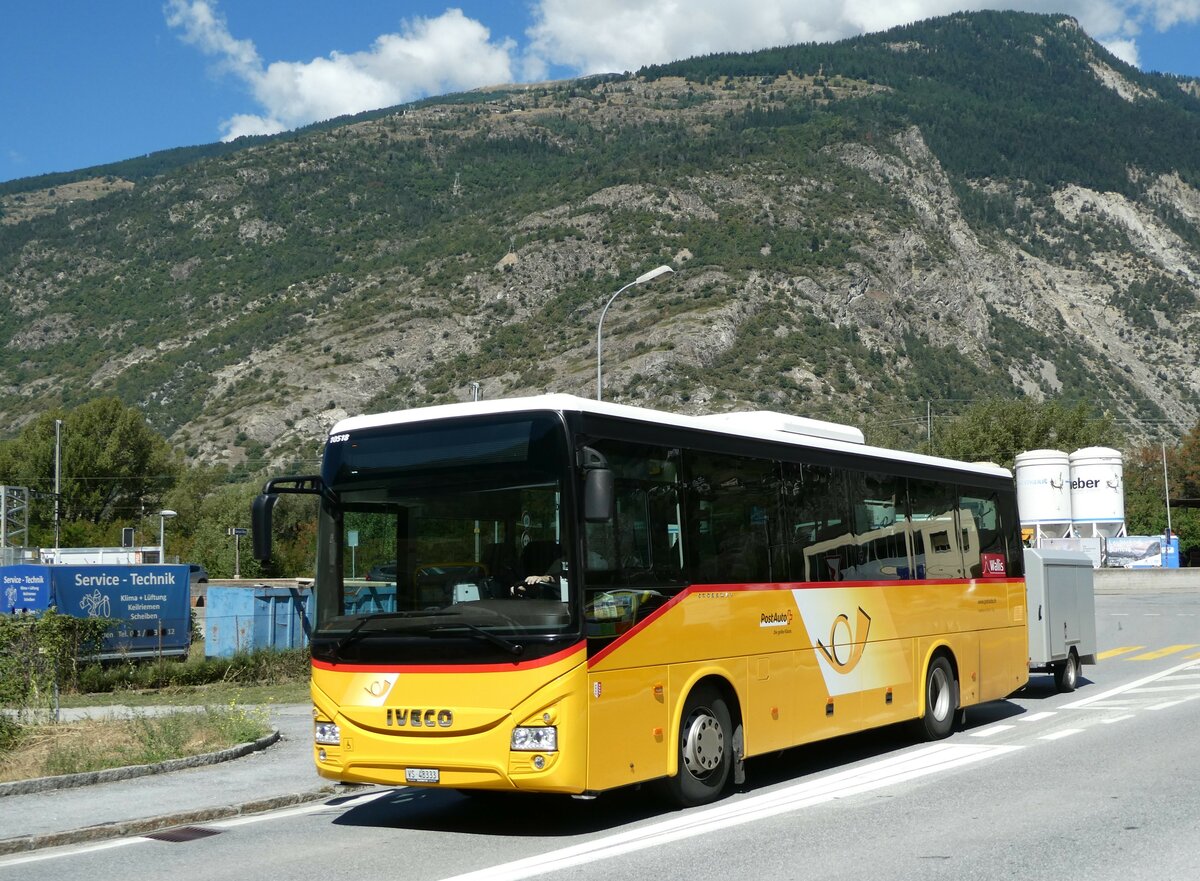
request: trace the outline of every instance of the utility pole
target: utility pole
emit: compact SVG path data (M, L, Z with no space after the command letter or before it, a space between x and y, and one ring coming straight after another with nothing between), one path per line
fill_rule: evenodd
M1164 480L1164 493L1166 505L1166 533L1169 539L1171 532L1171 516L1167 467L1167 461L1165 447L1165 442L1162 442L1161 448L1162 450L1162 457Z
M929 455L933 455L932 440L931 417L931 400L927 400L927 447Z
M54 496L55 500L54 521L55 562L59 562L60 540L61 506L61 440L62 420L56 418L55 423L55 475Z

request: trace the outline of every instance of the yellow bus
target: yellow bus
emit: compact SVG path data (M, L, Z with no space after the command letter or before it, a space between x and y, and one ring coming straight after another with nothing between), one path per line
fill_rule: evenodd
M332 780L459 789L566 793L585 798L618 787L655 781L680 805L707 803L743 777L746 758L873 727L909 721L922 738L946 737L962 708L1012 694L1027 681L1026 604L1014 482L1008 470L870 447L855 428L763 412L690 417L560 395L457 404L346 419L330 431L320 475L272 478L254 505L256 555L269 558L271 508L280 493L311 493L320 498L311 647L315 766Z

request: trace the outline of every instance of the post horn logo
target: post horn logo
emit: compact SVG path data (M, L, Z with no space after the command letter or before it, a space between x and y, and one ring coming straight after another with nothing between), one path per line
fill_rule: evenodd
M848 674L857 666L864 652L871 623L871 618L860 606L857 611L857 631L851 631L848 615L843 613L837 616L832 623L828 647L818 639L817 646L831 666L840 674ZM845 637L839 646L839 627L845 627Z
M386 679L376 680L364 687L364 691L373 697L378 698L387 693L391 686L392 682Z

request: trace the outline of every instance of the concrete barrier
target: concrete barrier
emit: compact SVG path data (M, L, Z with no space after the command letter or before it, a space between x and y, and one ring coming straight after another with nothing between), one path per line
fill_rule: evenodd
M1166 569L1113 569L1097 569L1094 574L1094 588L1096 594L1200 592L1200 568Z

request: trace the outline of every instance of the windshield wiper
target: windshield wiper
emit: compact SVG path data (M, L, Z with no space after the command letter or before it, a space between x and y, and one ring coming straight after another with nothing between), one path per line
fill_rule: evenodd
M524 648L523 644L516 643L473 624L461 621L440 623L429 625L422 629L426 632L430 633L440 630L455 628L465 628L472 634L503 649L515 657L523 654Z
M369 622L390 619L401 619L419 617L429 617L443 613L439 611L408 610L396 612L372 614L361 618L355 626L333 646L331 653L336 657L340 656L343 650L353 643L372 633L388 632L383 630L363 630L364 626Z

